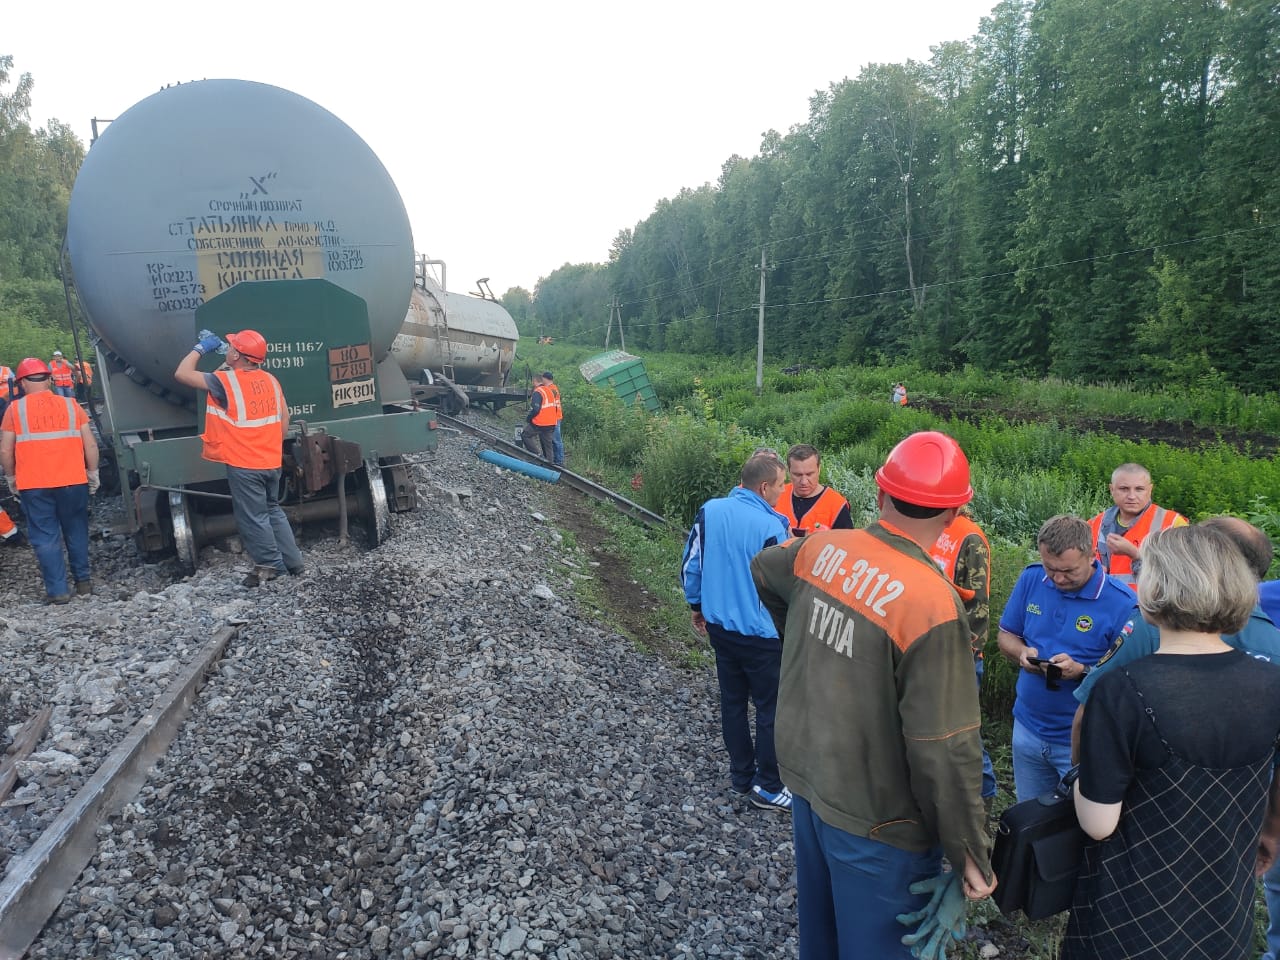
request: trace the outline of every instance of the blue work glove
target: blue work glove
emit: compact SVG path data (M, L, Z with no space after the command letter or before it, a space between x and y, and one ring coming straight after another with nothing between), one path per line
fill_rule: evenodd
M911 949L912 956L921 960L945 960L947 947L954 941L963 940L967 927L966 913L967 905L959 872L954 871L911 884L909 889L912 894L920 895L927 894L931 895L926 906L915 912L897 915L897 921L905 926L918 925L915 933L904 935L900 941Z
M227 344L220 338L208 330L201 330L198 335L200 338L199 342L193 347L194 351L201 355L216 351L220 354L225 354L227 351Z

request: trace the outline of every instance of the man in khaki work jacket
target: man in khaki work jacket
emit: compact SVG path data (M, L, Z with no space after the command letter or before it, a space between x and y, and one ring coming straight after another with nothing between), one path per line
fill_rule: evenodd
M27 519L29 539L36 556L46 591L46 604L66 604L71 598L67 577L68 559L78 596L92 594L89 554L88 497L99 488L99 450L85 413L74 400L53 393L50 368L41 360L29 357L20 363L15 374L22 386L23 396L10 404L0 425L0 459L10 490L18 493Z
M1136 463L1125 463L1113 470L1109 491L1115 504L1089 521L1097 557L1104 571L1122 581L1136 591L1137 575L1141 565L1141 544L1148 534L1154 531L1187 524L1188 520L1180 514L1154 504L1152 500L1153 487L1151 475L1146 468Z
M288 521L278 502L283 440L288 430L288 409L279 382L261 367L268 349L264 337L254 330L228 334L225 342L210 333L204 336L183 359L175 372L176 381L207 393L203 459L225 463L236 525L242 544L256 565L242 583L254 588L284 573L301 574L305 566ZM226 365L213 373L203 373L195 368L202 355L226 348Z
M916 945L943 927L957 931L965 900L989 896L995 885L988 857L981 792L982 772L979 707L967 619L957 593L927 552L973 494L967 460L954 438L933 431L912 434L896 446L877 473L879 520L863 530L823 530L761 551L750 564L754 582L782 637L782 664L775 724L776 753L783 783L791 790L801 957L911 958L897 915L923 924L907 941ZM954 868L949 874L940 869L944 853Z

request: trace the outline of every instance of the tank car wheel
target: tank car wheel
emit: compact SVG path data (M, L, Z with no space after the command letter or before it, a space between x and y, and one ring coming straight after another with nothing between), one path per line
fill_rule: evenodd
M377 547L387 539L390 533L390 513L382 470L376 459L370 458L365 460L358 495L361 519L365 528L367 544L372 549Z
M177 492L169 492L169 505L174 545L179 565L185 574L189 575L195 572L197 564L197 549L194 532L189 517L186 496Z

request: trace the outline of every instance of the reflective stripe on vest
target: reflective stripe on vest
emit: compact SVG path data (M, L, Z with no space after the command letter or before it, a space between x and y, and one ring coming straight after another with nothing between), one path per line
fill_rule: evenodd
M49 364L53 382L56 386L71 386L73 382L73 371L71 365L64 360L55 360Z
M12 408L15 421L15 468L18 490L57 488L87 483L87 476L84 455L84 441L76 420L79 409L74 399L44 391L15 400ZM52 414L54 410L65 413L66 421L46 429L38 429L33 425L34 415ZM46 412L39 408L52 408Z
M263 370L242 371L219 370L215 374L225 391L227 404L225 408L218 406L211 397L206 407L203 455L205 459L247 469L278 469L282 462L282 426L287 408L278 381ZM253 396L263 394L258 385L269 388L271 403L270 409L256 411L267 415L250 416L254 406L264 401Z
M535 392L541 396L542 402L539 410L532 420L533 425L543 427L553 426L562 420L560 397L558 389L554 384L545 384L536 388Z

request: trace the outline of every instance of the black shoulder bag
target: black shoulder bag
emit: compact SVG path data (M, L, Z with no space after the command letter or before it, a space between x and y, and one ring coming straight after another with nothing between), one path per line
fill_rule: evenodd
M1029 920L1041 920L1070 908L1086 838L1078 822L1070 789L1078 775L1078 767L1072 767L1052 793L1018 803L1005 810L1000 819L992 857L992 867L999 883L991 898L1005 915L1021 909Z

